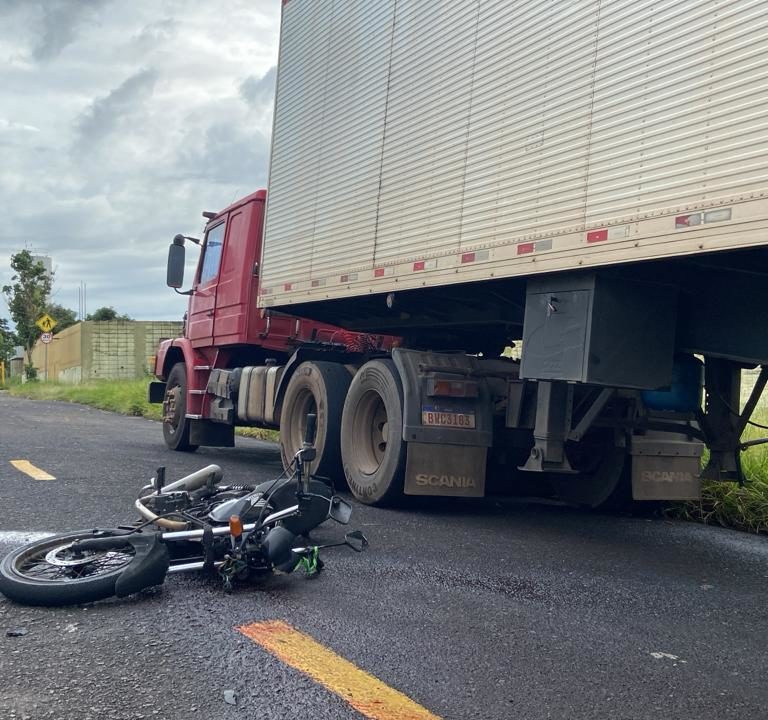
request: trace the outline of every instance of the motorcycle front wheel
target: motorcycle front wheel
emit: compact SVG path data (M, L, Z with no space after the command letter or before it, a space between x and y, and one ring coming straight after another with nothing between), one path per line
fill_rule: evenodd
M114 595L117 580L135 558L135 550L131 545L118 543L108 550L77 549L72 546L77 540L110 537L110 531L100 530L88 530L52 536L15 549L0 561L0 591L11 600L28 605L55 606L84 603L104 599Z

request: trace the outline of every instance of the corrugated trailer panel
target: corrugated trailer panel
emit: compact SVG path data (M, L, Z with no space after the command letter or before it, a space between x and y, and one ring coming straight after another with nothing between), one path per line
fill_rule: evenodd
M546 0L378 0L289 0L284 7L262 277L262 303L276 306L411 287L477 280L763 244L768 216L768 0L584 0L575 3Z

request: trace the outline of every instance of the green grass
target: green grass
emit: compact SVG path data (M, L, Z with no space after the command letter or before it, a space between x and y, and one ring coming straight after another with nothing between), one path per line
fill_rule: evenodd
M701 501L676 504L668 509L670 514L682 518L760 533L768 533L768 444L749 448L742 456L744 473L747 479L743 486L730 482L704 482ZM118 381L99 381L76 385L40 382L9 385L10 394L40 400L57 400L79 403L127 415L144 417L156 420L161 419L161 405L148 403L146 399L148 379ZM237 434L274 441L279 437L276 431L253 428L237 428ZM761 407L752 419L763 425L768 425L768 407ZM745 434L746 440L768 435L768 431L750 426Z
M702 497L700 501L681 504L670 509L671 514L688 519L759 533L768 533L768 444L751 447L742 454L742 467L745 478L744 486L740 486L734 482L724 482L704 481L702 487ZM755 439L768 436L768 430L749 426L745 432L744 439ZM762 407L754 413L752 420L762 425L768 425L768 408Z
M11 395L38 400L64 401L82 404L130 416L160 420L162 416L162 405L147 403L147 393L148 379L135 379L137 380L93 381L77 385L50 382L14 383L7 387ZM276 431L257 428L237 428L236 432L240 435L273 441L277 440L278 435Z

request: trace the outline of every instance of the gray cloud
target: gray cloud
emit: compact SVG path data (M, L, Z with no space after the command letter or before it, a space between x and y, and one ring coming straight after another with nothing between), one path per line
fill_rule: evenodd
M61 51L75 40L77 29L86 19L105 4L105 0L46 0L35 4L39 7L40 17L39 37L33 48L32 53L33 58L38 61L47 61L57 56Z
M57 270L54 290L56 302L77 309L79 283L87 282L89 310L108 305L139 319L178 318L187 302L167 289L164 276L168 242L177 233L199 235L202 229L201 210L218 210L266 183L273 82L281 4L272 0L229 0L224 4L201 3L197 0L136 0L107 3L103 0L0 0L3 35L0 47L0 212L4 221L0 236L0 285L10 280L9 256L26 247L50 255ZM7 317L7 307L0 301L0 317ZM197 260L195 252L187 253L190 266ZM245 83L244 67L254 78Z
M198 175L211 182L238 185L250 182L253 187L247 187L245 192L250 192L265 183L269 149L267 137L259 132L240 127L236 123L222 121L209 126L201 139L184 148L180 157L178 168L182 176Z
M144 69L130 77L104 97L95 99L77 121L77 147L81 150L101 141L111 133L123 118L135 115L139 110L143 101L150 97L158 77L157 71L153 69Z
M240 95L247 104L252 107L259 108L272 105L274 97L276 78L276 66L272 66L263 76L259 77L252 75L248 77L240 84L239 89Z

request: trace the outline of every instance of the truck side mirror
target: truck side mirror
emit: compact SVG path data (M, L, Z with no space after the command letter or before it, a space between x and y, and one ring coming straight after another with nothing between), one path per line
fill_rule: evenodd
M185 264L185 255L184 238L178 234L169 248L167 268L167 285L172 288L177 289L183 285Z

